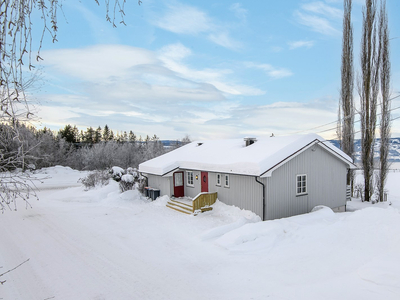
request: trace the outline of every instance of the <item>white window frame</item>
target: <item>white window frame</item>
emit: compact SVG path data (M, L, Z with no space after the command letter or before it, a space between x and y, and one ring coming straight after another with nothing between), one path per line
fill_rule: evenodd
M296 196L303 195L307 194L307 174L300 174L296 175ZM299 185L300 182L300 187Z
M186 175L187 181L187 186L194 187L194 172L192 171L187 171L186 174L187 172L187 177Z
M222 177L220 173L217 173L216 176L216 184L217 186L221 186L221 183Z
M224 178L223 176L224 182L224 187L229 188L230 186L230 179L228 174L224 174Z

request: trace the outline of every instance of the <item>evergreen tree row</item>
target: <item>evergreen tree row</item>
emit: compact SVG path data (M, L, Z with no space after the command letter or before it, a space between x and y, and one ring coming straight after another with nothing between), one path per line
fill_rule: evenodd
M128 133L124 131L114 133L106 124L103 129L100 126L96 129L89 127L86 131L80 130L75 126L68 124L62 129L58 130L58 135L66 141L70 143L82 143L95 144L101 142L115 141L120 143L127 142L138 142L159 141L158 137L155 135L151 138L147 135L144 141L141 136L137 137L131 129Z
M9 125L0 123L0 154L1 158L0 165L0 171L11 170L18 168L26 169L28 168L35 169L59 165L67 166L79 170L102 170L110 168L113 166L119 166L123 168L136 167L142 162L163 154L167 151L157 136L155 134L151 139L148 135L144 141L140 136L138 140L131 130L128 135L126 132L114 134L106 125L102 131L100 127L96 130L89 128L84 132L79 132L75 126L67 125L58 132L54 132L47 128L41 129L17 123L15 126L18 130L18 138L15 139L14 128ZM17 152L20 154L16 160L12 154Z

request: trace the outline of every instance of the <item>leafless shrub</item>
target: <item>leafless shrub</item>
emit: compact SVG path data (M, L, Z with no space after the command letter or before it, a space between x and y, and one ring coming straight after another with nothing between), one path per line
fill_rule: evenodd
M86 189L90 189L95 187L98 186L103 186L108 184L110 179L110 175L108 171L97 171L99 170L91 172L85 177L78 180L84 185Z

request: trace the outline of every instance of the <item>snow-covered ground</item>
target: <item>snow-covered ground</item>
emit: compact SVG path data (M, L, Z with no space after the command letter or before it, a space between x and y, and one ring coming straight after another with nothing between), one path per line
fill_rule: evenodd
M32 200L32 208L0 214L0 274L14 267L29 258L28 262L0 278L7 281L0 287L0 299L233 299L400 299L400 172L389 173L389 203L370 205L352 200L353 209L369 206L352 212L334 214L330 209L322 208L306 215L272 221L262 222L252 213L217 202L212 211L196 216L188 216L166 208L166 196L151 203L133 190L120 194L116 183L112 182L107 186L88 191L77 185L77 180L87 174L62 167L43 169L37 176L49 178L38 184L40 201Z

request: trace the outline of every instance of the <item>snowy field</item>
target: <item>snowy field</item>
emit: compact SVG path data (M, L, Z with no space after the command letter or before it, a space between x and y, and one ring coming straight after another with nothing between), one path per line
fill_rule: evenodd
M400 299L400 172L390 172L388 185L389 202L372 205L353 200L347 206L355 211L335 214L326 207L308 214L279 220L263 222L253 213L217 202L212 211L196 216L183 215L165 207L166 196L151 203L134 191L119 193L117 184L113 182L102 188L86 191L76 183L85 173L62 167L42 169L37 176L48 177L39 187L40 201L32 200L33 208L25 209L22 204L16 212L7 211L0 216L0 274L29 259L27 263L0 278L5 283L0 286L0 299L95 299L342 299Z

